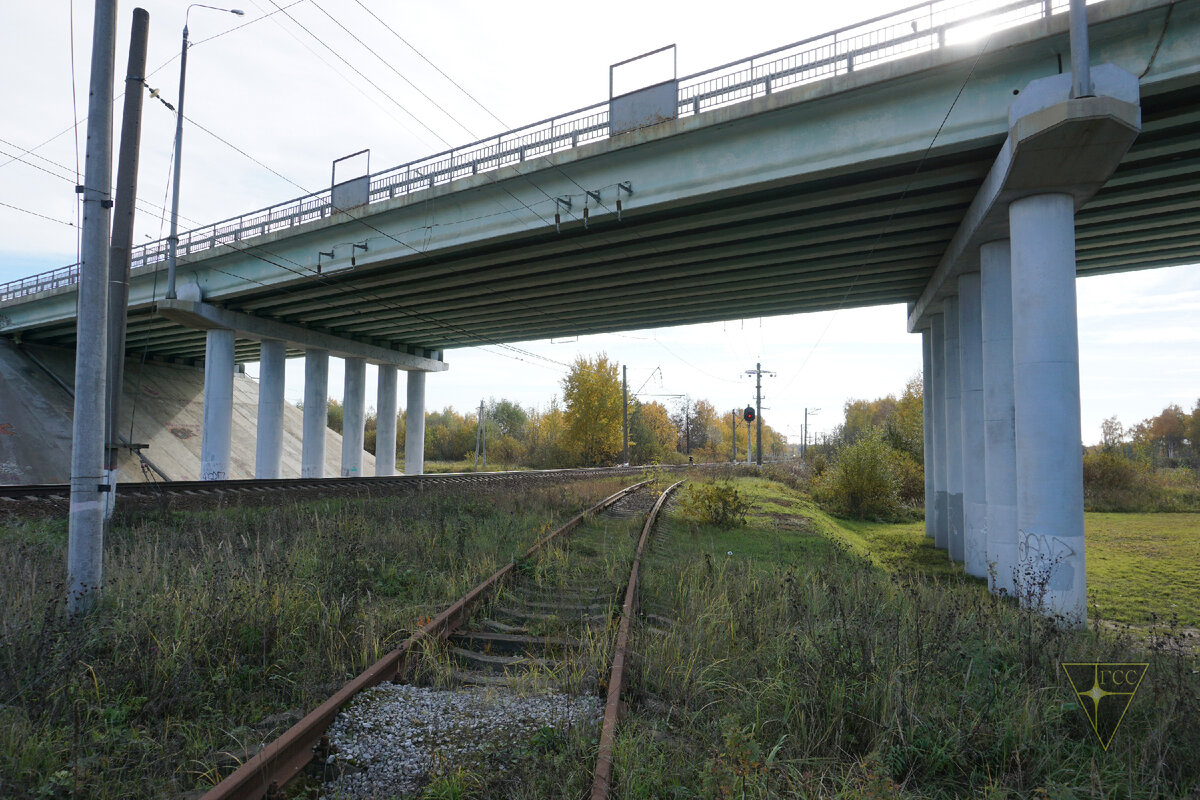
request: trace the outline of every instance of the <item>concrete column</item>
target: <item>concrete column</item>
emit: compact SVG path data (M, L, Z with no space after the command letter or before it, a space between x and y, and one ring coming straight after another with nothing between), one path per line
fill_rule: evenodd
M947 533L948 554L952 561L962 562L964 557L963 518L961 379L960 368L959 297L953 296L944 300L943 309L945 336L945 382L947 485L948 500Z
M923 429L923 447L925 502L925 533L928 538L935 538L935 518L936 492L933 471L933 444L932 397L934 393L932 389L931 359L932 333L928 328L921 331L922 345Z
M1080 403L1073 198L1066 194L1043 194L1015 200L1009 207L1011 259L1019 581L1023 598L1074 625L1086 624L1086 587L1083 512Z
M397 367L388 365L380 365L378 369L377 418L377 427L375 473L378 476L393 476L396 471L396 427L398 410L397 397Z
M420 371L407 371L407 392L405 458L405 474L414 475L423 473L423 464L425 425L425 373Z
M341 472L342 477L361 477L363 473L363 457L365 413L365 360L361 358L346 358L344 367L343 421Z
M301 478L324 478L328 390L328 368L329 352L322 350L308 350L305 355L305 371Z
M234 356L235 335L231 329L209 329L206 335L206 344L201 455L201 480L229 480L230 474Z
M989 565L990 587L993 592L1015 595L1015 578L1017 563L1017 532L1015 442L1013 384L1012 304L1009 241L1003 240L984 244L980 251L982 291L982 349L984 369L984 417L986 465L986 558Z
M959 298L962 456L964 567L968 575L987 577L986 542L986 481L985 474L982 341L981 316L981 279L978 271L960 274L958 280Z
M283 444L283 416L285 397L286 344L281 341L265 340L261 343L260 362L255 477L259 479L276 479L281 477Z
M931 346L932 396L926 400L931 405L933 454L932 459L935 500L934 509L934 528L935 546L941 549L948 549L948 470L946 452L947 443L945 393L945 343L943 314L930 314Z

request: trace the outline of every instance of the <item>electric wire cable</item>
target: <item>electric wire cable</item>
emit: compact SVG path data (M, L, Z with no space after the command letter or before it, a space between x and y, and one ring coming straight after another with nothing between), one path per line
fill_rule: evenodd
M923 167L947 122L973 75L980 60L990 44L993 33L989 32L973 61L941 121L899 196L892 204L890 212L877 233L865 258L870 258L884 235L888 232L890 225L916 177ZM842 296L822 331L791 378L781 387L781 391L789 388L801 374L817 348L822 342L837 315L842 309L861 276L861 271L856 271L850 284Z

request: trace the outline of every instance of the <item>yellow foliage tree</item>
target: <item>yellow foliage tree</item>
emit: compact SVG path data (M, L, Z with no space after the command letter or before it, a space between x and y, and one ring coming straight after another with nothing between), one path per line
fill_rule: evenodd
M566 449L581 465L602 465L615 463L622 451L622 395L617 366L602 353L591 359L578 356L563 382L563 393L566 429L563 438Z

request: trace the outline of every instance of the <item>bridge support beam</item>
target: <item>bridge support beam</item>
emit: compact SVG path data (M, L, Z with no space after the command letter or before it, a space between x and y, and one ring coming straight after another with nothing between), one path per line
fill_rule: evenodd
M964 567L967 574L979 577L987 576L986 545L986 491L982 348L980 272L966 272L958 276L960 333L960 359L962 422L963 517Z
M361 477L363 473L363 457L365 410L365 360L361 358L345 358L344 370L343 418L341 472L341 477Z
M948 549L948 474L945 389L945 351L944 314L930 314L932 378L933 394L927 401L932 406L933 480L935 503L933 508L935 546L940 549Z
M406 434L405 443L405 464L404 473L410 475L423 474L424 443L425 433L425 372L409 371L407 379Z
M305 353L305 373L302 439L301 478L324 478L327 417L329 351L312 349Z
M1020 198L1009 205L1011 254L1018 544L1020 589L1023 598L1074 625L1086 623L1086 585L1083 524L1080 397L1077 316L1075 284L1074 198L1070 194L1048 193Z
M932 408L934 395L932 375L932 331L927 327L921 331L922 345L923 431L923 456L925 499L925 533L928 538L935 539L935 521L936 491L933 476L934 471L933 438L933 417Z
M286 344L276 340L266 340L261 343L259 382L255 475L259 479L276 479L281 478L283 446L283 417L285 396Z
M227 329L209 329L206 335L206 346L201 453L201 480L227 480L230 476L231 441L233 404L233 385L235 332Z
M948 510L947 515L947 545L949 557L952 561L962 563L964 554L963 525L963 468L962 426L959 298L954 294L943 301L943 312L945 335L945 412Z
M986 502L986 559L989 566L989 585L993 592L1016 596L1015 578L1017 565L1017 511L1013 382L1013 326L1010 249L1008 239L985 243L980 249L982 307L982 352L984 376L984 411Z
M396 430L398 409L397 394L397 367L388 365L380 365L378 369L377 392L377 425L375 471L376 476L394 476L396 471Z

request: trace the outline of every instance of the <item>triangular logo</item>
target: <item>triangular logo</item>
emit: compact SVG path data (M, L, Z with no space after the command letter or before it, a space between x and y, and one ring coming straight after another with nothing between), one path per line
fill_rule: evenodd
M1061 664L1076 696L1103 748L1107 750L1133 698L1148 667L1148 663L1065 663Z

